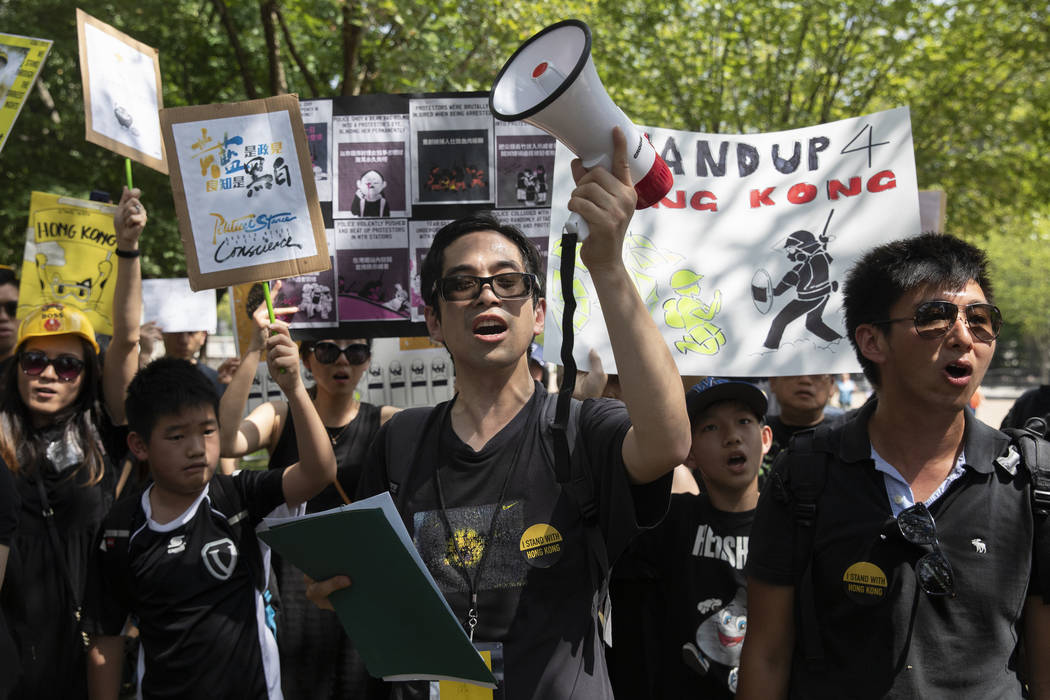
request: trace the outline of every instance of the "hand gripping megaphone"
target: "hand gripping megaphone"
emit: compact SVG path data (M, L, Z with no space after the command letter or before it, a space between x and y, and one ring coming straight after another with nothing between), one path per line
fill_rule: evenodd
M580 20L566 20L545 28L523 43L502 68L490 92L490 109L495 117L504 121L525 121L551 134L579 157L587 169L601 165L611 170L612 141L611 130L618 125L627 138L629 170L638 196L636 208L642 209L658 202L673 187L673 175L645 136L610 99L597 74L590 57L591 35L588 26ZM587 237L586 223L574 213L565 224L567 233L576 233L581 241Z

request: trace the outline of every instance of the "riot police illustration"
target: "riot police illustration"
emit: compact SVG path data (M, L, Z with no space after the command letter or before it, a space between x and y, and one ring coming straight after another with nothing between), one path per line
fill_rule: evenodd
M827 325L823 319L823 313L832 293L838 290L838 282L830 279L830 264L832 259L827 250L827 244L831 239L827 234L827 225L831 218L830 213L823 233L818 237L806 230L798 230L787 236L784 247L787 257L794 265L774 287L767 272L761 269L756 272L752 282L752 294L757 310L766 314L772 307L773 299L791 290L795 290L795 298L788 302L774 317L764 343L765 349L778 350L786 328L799 317L806 316L805 327L812 334L829 343L841 339L842 335Z

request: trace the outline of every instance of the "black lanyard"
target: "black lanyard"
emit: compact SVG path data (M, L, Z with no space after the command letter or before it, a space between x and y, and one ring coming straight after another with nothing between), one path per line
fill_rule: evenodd
M530 400L529 411L521 430L514 455L509 466L490 520L488 531L482 543L482 552L472 577L466 567L466 558L460 544L456 539L448 516L446 500L440 478L440 467L446 465L445 461L435 462L434 479L441 513L448 537L456 554L453 566L461 574L468 586L470 595L470 605L466 626L469 637L473 641L474 630L478 623L477 596L477 585L480 580L483 567L487 560L498 517L503 505L509 483L519 461L526 431L534 424L536 407L540 403L538 394L535 390ZM442 448L444 433L444 415L438 422L439 429L438 440L438 455L447 454ZM450 417L453 400L448 405L444 413Z

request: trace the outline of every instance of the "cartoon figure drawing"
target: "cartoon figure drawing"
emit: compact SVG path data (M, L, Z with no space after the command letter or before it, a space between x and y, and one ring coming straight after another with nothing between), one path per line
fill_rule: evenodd
M660 305L661 296L670 296L661 294L659 280L668 279L684 260L682 255L669 249L657 248L651 239L641 235L627 233L624 245L624 261L649 312L653 314Z
M333 308L333 300L331 292L326 286L310 282L303 285L301 292L300 308L312 319L316 314L320 314L322 319L327 320Z
M85 311L100 313L100 305L105 287L113 273L112 252L97 264L97 275L78 280L68 279L62 276L69 252L56 242L37 243L35 256L36 268L42 296L49 300L67 302Z
M715 355L726 342L724 332L711 321L721 310L722 291L715 289L713 302L709 306L701 300L699 283L703 275L688 269L680 269L671 276L670 284L677 297L665 301L663 305L665 323L671 328L681 329L686 332L680 339L675 341L675 348L681 353L686 354L690 352L706 355Z
M827 225L832 217L830 213L823 232L818 238L809 231L799 230L788 235L784 244L785 253L794 266L781 279L774 288L765 270L757 270L752 282L752 294L757 309L764 314L772 308L772 299L794 289L796 297L788 302L773 319L764 344L765 348L772 350L778 349L786 328L799 317L806 316L805 327L812 334L829 343L841 339L841 335L824 322L822 315L832 293L838 290L838 282L830 279L830 265L832 258L827 251L827 245L831 238L827 234Z
M738 588L734 597L725 607L720 607L722 601L718 599L710 599L698 603L698 610L702 613L715 608L714 612L704 619L697 628L695 638L696 644L687 643L682 646L683 659L686 665L701 675L707 675L711 670L712 662L727 668L726 683L731 692L736 693L737 675L741 651L746 633L747 620L746 599L746 589Z
M388 202L382 194L387 184L383 175L376 170L367 170L356 182L356 191L350 207L351 215L358 217L390 217Z

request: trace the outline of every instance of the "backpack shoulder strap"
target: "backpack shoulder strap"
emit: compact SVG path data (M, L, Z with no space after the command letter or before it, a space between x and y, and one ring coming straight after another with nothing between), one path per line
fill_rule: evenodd
M386 425L387 432L385 444L386 452L385 456L387 485L396 506L400 509L405 495L403 487L414 468L418 452L433 423L441 412L438 407L419 407L401 410Z
M780 481L772 486L779 490L791 509L795 525L794 549L792 559L796 580L796 592L800 643L806 662L818 665L825 657L818 626L816 593L813 581L813 558L812 553L818 518L818 504L827 479L827 470L831 455L828 427L796 433L787 449L781 452L774 467L774 478Z
M997 465L1012 474L1016 474L1018 465L1023 465L1031 480L1030 494L1035 525L1034 529L1036 552L1042 554L1037 570L1038 576L1037 586L1045 602L1050 603L1050 536L1045 525L1046 520L1050 512L1050 444L1042 436L1047 424L1040 418L1029 419L1024 428L1003 430L1012 439L1006 453L995 460Z
M144 487L134 489L116 501L103 521L102 529L99 535L99 548L103 553L112 570L119 573L118 581L112 582L121 589L116 592L125 598L125 602L129 602L133 588L133 578L131 574L129 550L130 538L145 522L145 516L139 505Z

